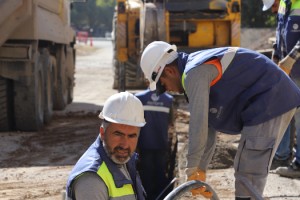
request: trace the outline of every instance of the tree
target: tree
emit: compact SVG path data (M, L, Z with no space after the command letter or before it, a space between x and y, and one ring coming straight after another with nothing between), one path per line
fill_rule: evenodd
M261 28L272 27L276 26L276 15L272 14L270 10L266 11L262 11L262 9L263 5L262 0L241 0L242 7L241 9L242 17L241 24L242 22L242 27L247 28L252 27Z
M96 4L101 7L110 7L115 5L115 0L96 0Z
M112 20L114 8L115 3L114 0L88 0L87 2L83 3L74 3L72 7L74 7L73 8L71 12L71 22L74 28L78 30L80 30L89 31L91 35L96 36L104 36L106 32L111 32L112 30Z

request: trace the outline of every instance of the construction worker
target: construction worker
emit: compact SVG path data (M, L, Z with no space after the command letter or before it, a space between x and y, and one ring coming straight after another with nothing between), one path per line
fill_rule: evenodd
M274 49L272 58L274 62L278 64L292 79L296 84L300 87L300 40L300 0L263 0L263 11L267 10L271 7L272 13L278 14L277 15L276 44L274 45ZM278 163L282 163L283 167L277 168L275 172L282 176L294 178L300 178L300 110L298 109L294 117L295 126L296 130L296 150L295 157L291 162L290 166L283 166L288 163L293 152L290 144L294 143L291 139L295 135L291 133L291 128L289 127L286 131L274 158Z
M177 52L176 46L160 41L154 41L147 46L142 53L140 65L146 77L150 82L150 89L160 93L166 90L185 94L189 104L190 115L188 152L185 172L189 180L196 180L205 181L207 168L213 154L216 144L216 131L231 134L242 133L234 163L235 174L235 195L238 200L249 200L257 195L262 195L264 190L271 162L280 141L300 102L300 90L295 84L277 65L264 55L248 49L235 47L223 47L199 51L189 54L182 52ZM205 187L200 187L191 191L193 195L202 195L208 198L212 197L212 192L207 191Z
M294 121L293 119L285 132L283 137L278 147L274 157L272 163L271 169L275 169L280 166L287 166L289 165L292 153L291 142L290 137L292 137L294 130ZM262 9L264 11L265 11L271 8L271 12L277 15L280 2L280 0L263 0L264 5ZM277 65L279 62L279 56L275 54L275 50L274 52L273 50L272 59ZM273 47L276 48L277 44L274 44Z
M139 99L129 92L122 92L113 95L106 100L102 111L99 116L103 120L100 129L100 133L96 140L80 158L74 167L67 182L67 193L68 199L75 200L82 200L91 199L95 200L116 199L124 200L133 199L143 200L145 195L140 178L136 170L136 162L137 156L135 151L139 135L140 128L145 125L143 106Z
M169 128L173 123L173 111L172 107L173 103L173 97L165 92L159 96L154 92L147 89L146 90L135 94L138 99L140 99L144 107L144 114L147 124L141 128L140 135L138 143L139 161L139 170L142 182L143 185L147 194L147 199L152 200L157 199L160 195L159 199L163 199L166 193L161 194L168 184L169 181L168 178L167 168L169 144Z

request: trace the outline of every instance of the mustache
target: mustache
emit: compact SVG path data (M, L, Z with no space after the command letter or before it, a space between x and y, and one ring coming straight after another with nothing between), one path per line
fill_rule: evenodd
M124 151L128 151L126 152L130 153L130 149L128 148L124 148L120 146L118 146L114 148L114 151L120 151L118 150Z

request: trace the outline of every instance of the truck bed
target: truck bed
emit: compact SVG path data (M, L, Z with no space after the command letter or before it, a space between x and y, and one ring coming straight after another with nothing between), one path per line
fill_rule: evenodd
M44 40L64 44L70 43L74 37L74 31L69 27L68 22L69 8L66 8L70 5L67 0L53 0L49 1L41 0L11 0L7 1L0 1L0 47L7 39L28 40Z

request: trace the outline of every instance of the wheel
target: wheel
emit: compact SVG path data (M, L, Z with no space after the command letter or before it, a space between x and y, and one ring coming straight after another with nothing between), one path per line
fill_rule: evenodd
M45 79L44 80L44 101L45 99L44 106L44 121L45 123L49 123L51 121L53 113L53 98L54 94L53 87L54 81L53 72L53 68L51 58L48 50L47 49L43 49L42 51L42 55L40 56L42 65L44 65L42 67Z
M70 78L68 78L68 96L67 101L68 105L70 103L72 103L74 94L74 79Z
M56 81L57 79L56 85L54 89L54 109L57 110L62 110L66 107L68 99L68 82L66 68L66 58L63 46L57 48L57 58L56 56L57 64L57 68Z
M125 63L119 63L119 73L118 78L119 76L118 82L119 86L118 87L118 91L120 92L124 92L126 89L126 69L125 65L126 67Z
M75 49L73 47L69 46L67 48L67 60L66 64L67 68L67 104L72 103L73 99L74 91L74 87L75 83L74 83L75 65Z
M118 89L119 85L119 80L118 82L119 78L119 66L118 62L114 57L113 62L113 71L114 69L113 73L114 75L113 79L114 77L113 84L113 89Z
M42 60L38 54L33 62L26 62L21 64L25 65L29 65L25 67L32 68L33 74L29 77L27 77L27 82L15 81L14 84L14 91L15 95L14 100L15 124L16 130L25 131L37 131L43 126L44 120L44 77L42 68L43 64Z
M116 38L116 28L117 18L116 14L114 14L113 21L113 36L112 40L113 52L113 76L114 74L113 87L111 88L115 89L119 89L119 63L117 59L117 55Z
M147 87L143 73L140 67L139 68L139 64L136 63L131 59L124 63L126 82L126 88L131 89L146 89Z
M115 13L113 20L113 41L112 39L113 45L113 72L114 74L113 89L118 89L118 91L125 91L125 89L142 89L146 88L146 84L143 73L141 69L137 63L139 59L138 58L137 56L130 57L126 62L119 62L118 57L117 46L117 42L124 43L126 43L127 39L126 29L121 29L123 28L118 29L117 22L117 16ZM137 46L140 46L138 42Z
M7 131L12 130L13 126L13 115L12 92L12 81L9 80L4 78L0 77L0 131Z

